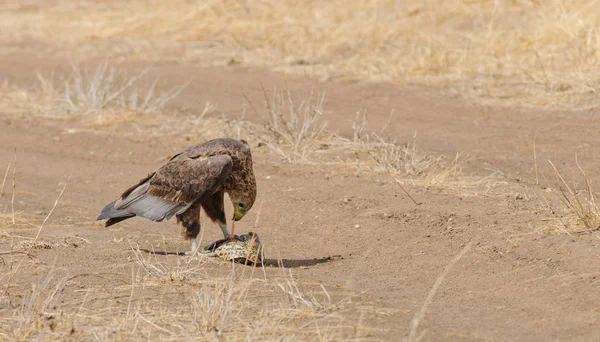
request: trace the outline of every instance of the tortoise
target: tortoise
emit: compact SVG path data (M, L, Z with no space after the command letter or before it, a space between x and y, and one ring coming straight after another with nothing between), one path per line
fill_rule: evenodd
M262 257L262 247L257 233L250 232L241 236L235 235L233 239L228 238L218 240L205 247L199 254L218 258L227 261L234 261L240 263L251 265L257 265L261 263Z

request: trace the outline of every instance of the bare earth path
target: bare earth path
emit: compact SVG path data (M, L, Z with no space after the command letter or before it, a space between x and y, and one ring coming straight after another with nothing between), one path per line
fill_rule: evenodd
M260 195L257 203L263 207L256 227L257 209L252 210L237 229L257 231L266 247L266 258L282 258L300 279L349 290L366 307L376 307L365 320L375 329L364 333L364 338L395 340L408 335L412 318L420 309L443 268L471 241L472 247L447 274L419 326L427 331L424 339L437 341L460 340L597 340L600 317L599 267L600 243L597 233L573 236L539 232L549 214L538 211L537 201L527 199L535 194L531 145L535 136L540 160L551 159L570 165L576 153L592 173L600 168L592 149L600 143L600 118L586 113L552 113L523 109L478 107L428 91L394 85L351 82L318 83L304 78L289 78L257 70L231 69L201 69L188 65L158 65L151 72L160 76L165 86L181 84L193 76L193 82L172 105L200 112L208 100L229 114L238 116L245 102L263 108L262 86L327 92L328 125L343 134L348 134L357 109L367 108L371 126L383 127L392 109L396 110L389 130L403 141L417 131L419 146L429 151L451 154L464 151L472 156L465 171L482 176L500 169L506 183L484 195L469 196L409 186L405 188L422 204L416 206L388 175L365 174L332 166L283 165L262 147L253 148ZM190 144L183 136L164 136L153 140L77 131L68 133L69 123L1 115L0 128L0 160L2 169L13 160L15 146L18 158L16 208L23 211L41 211L38 219L44 219L68 175L72 177L53 219L64 224L52 224L42 232L42 238L60 240L61 236L79 236L90 242L75 248L69 245L34 252L47 263L56 256L56 263L74 275L123 263L128 248L123 239L135 235L146 249L164 244L169 251L181 251L187 248L174 222L155 224L136 218L114 229L106 229L93 222L99 210L122 190L161 164L168 156ZM41 65L33 56L3 56L0 63L12 66L0 74L13 81L27 83L35 78L33 66ZM205 242L219 238L218 228L205 222ZM0 201L0 210L11 213L7 190ZM61 63L45 60L43 68L56 69ZM262 120L261 114L246 110L249 120ZM35 234L34 228L22 227L22 235ZM115 276L127 280L126 270ZM339 254L327 263L316 262ZM27 285L28 277L17 281ZM132 63L132 70L142 68Z

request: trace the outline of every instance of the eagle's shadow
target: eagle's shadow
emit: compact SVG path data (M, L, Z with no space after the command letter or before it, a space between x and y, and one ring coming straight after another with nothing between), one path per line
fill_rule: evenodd
M269 259L267 258L263 260L263 265L266 267L279 267L292 268L309 267L328 262L336 260L340 260L344 258L339 255L330 256L310 259Z
M279 267L292 268L309 267L328 262L343 259L342 255L335 255L326 257L307 259L278 259L264 258L262 264L266 267ZM186 252L153 251L155 250L141 249L139 250L149 254L160 255L171 255L184 256Z

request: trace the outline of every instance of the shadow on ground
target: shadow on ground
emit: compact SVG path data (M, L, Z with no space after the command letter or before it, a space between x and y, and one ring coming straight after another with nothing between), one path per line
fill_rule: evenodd
M264 259L262 264L266 267L283 267L290 268L309 267L314 266L320 264L343 259L342 255L334 255L325 257L309 259ZM173 255L184 256L185 252L156 251L144 249L140 249L140 251L150 254L159 255Z
M341 255L334 255L320 258L306 259L265 259L263 262L264 266L271 267L282 267L291 268L308 267L332 261L344 259Z

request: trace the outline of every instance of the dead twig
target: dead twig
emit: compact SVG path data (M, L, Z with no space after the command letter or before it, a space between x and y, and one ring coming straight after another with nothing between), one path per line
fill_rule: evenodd
M3 181L1 185L0 186L0 199L2 196L4 187L7 177L8 174L10 170L11 164L9 163L6 170L5 175L3 179Z
M11 209L12 215L12 222L14 226L16 224L14 207L14 203L16 186L16 179L17 159L17 150L15 146L14 151L14 160L12 189Z
M402 185L401 181L397 179L395 179L398 184L400 187L405 193L417 206L422 204L422 202L417 202L407 191Z
M473 244L475 239L472 239L462 250L459 254L454 257L447 265L442 272L437 278L418 314L413 319L411 323L411 327L410 332L408 339L409 342L422 340L424 333L418 336L416 335L420 323L424 317L428 307L432 301L435 294L448 273L457 262L469 251Z
M42 231L46 223L56 208L62 196L71 177L71 175L69 175L60 193L56 199L54 204L52 208L46 217L41 224L34 239L31 244L31 245L25 254L28 255L30 254ZM21 258L21 259L13 271L10 275L6 283L6 287L4 293L5 296L8 292L13 275L17 274L25 258Z

